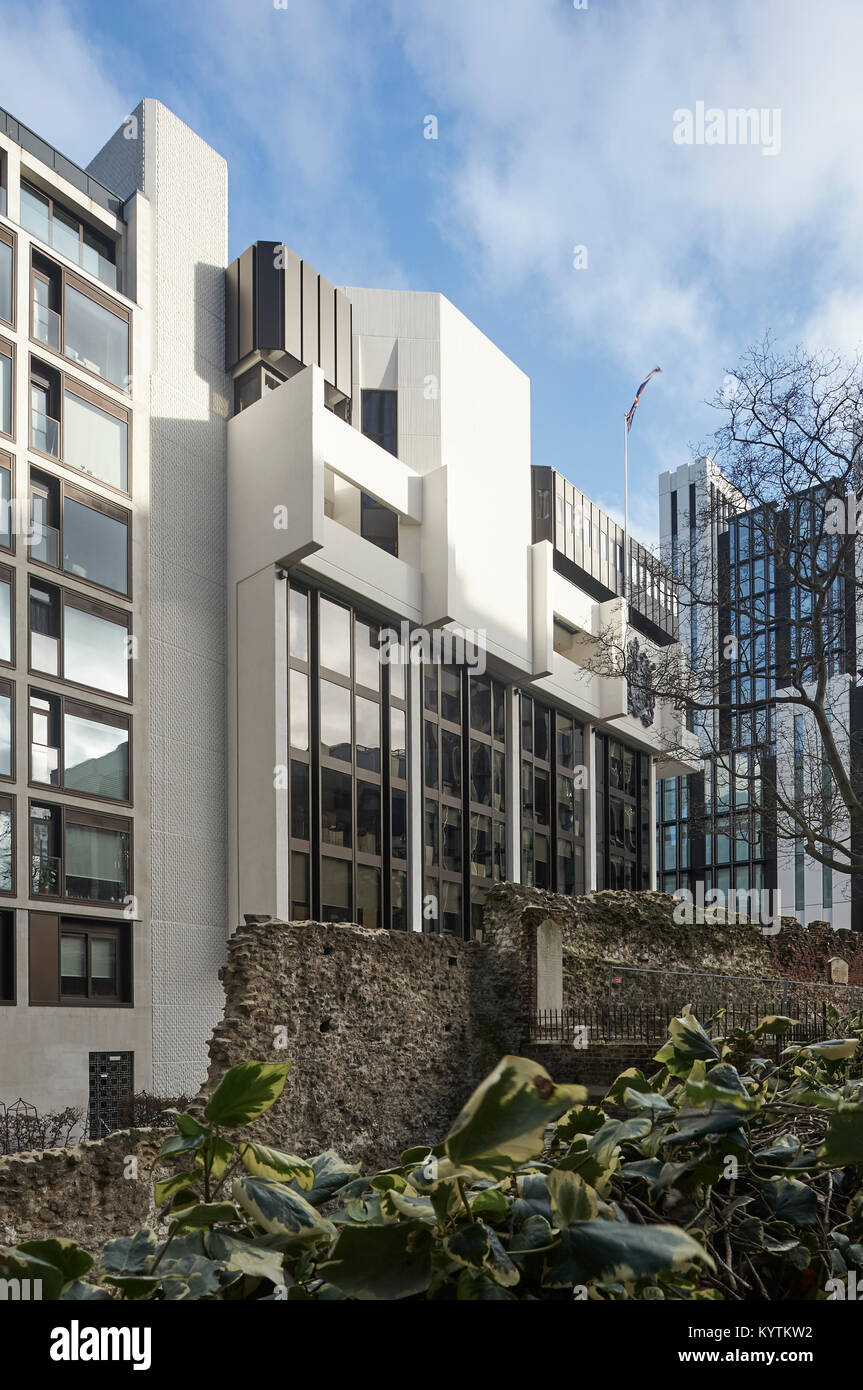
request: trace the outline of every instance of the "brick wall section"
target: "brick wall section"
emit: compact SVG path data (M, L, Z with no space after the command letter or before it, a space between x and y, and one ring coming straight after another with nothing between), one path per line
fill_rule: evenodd
M613 1081L624 1071L635 1066L648 1077L660 1068L653 1059L659 1045L624 1043L592 1044L585 1050L576 1049L563 1043L528 1043L521 1046L520 1055L534 1059L546 1069L556 1082L563 1084L580 1084L587 1087L592 1098L602 1098Z

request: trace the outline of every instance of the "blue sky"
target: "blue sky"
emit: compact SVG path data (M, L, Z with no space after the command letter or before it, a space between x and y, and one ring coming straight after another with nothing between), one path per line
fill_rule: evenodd
M664 370L648 388L631 437L632 528L646 540L656 533L656 474L691 459L720 420L706 405L746 347L769 328L782 343L856 350L863 318L863 260L859 253L863 187L863 105L858 98L863 9L858 0L830 0L829 13L805 0L686 0L590 0L579 10L571 0L288 0L284 9L267 0L136 0L136 4L4 0L0 18L0 104L84 164L144 95L162 99L226 157L229 163L231 255L259 237L283 240L335 282L433 289L444 293L532 377L533 462L556 466L609 510L622 509L622 419L638 383L656 363ZM741 107L780 112L778 153L766 156L758 144L681 145L674 141L674 112L699 103L722 110ZM438 140L424 139L426 116L437 116ZM587 268L573 268L575 246L587 247Z

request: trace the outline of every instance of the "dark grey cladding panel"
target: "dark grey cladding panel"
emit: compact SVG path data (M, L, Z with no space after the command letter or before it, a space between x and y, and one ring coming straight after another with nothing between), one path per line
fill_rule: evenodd
M326 380L335 384L336 374L335 286L320 275L319 280L319 324L320 366Z
M336 321L336 372L335 387L346 396L351 396L352 386L352 306L348 298L337 291L335 297Z
M283 336L281 318L282 310L282 244L275 242L258 242L255 247L256 259L255 294L255 345L258 349L281 351L283 342Z
M282 243L260 241L249 248L226 270L226 366L231 371L254 351L286 352L304 365L320 365L326 381L347 396L351 396L352 337L352 307L348 298Z
M285 247L283 258L283 304L284 350L298 360L302 360L302 262L294 252Z
M239 257L238 332L238 359L242 359L254 351L255 345L254 287L255 269L255 249L252 245Z
M302 349L301 360L307 365L314 363L319 364L318 274L308 263L304 261L302 265Z

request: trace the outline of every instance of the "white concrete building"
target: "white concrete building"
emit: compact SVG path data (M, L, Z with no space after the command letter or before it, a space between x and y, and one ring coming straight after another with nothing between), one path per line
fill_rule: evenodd
M680 741L672 709L640 707L621 676L599 677L588 668L603 629L643 655L676 639L676 595L669 574L567 480L531 463L528 378L441 295L336 288L282 245L260 242L227 264L227 170L221 158L158 102L142 101L84 171L0 110L0 502L0 839L0 1101L88 1110L91 1134L115 1123L118 1098L130 1091L194 1091L206 1071L206 1040L221 1009L220 970L228 931L244 912L349 920L401 929L479 933L485 890L502 877L564 891L654 885L655 780L697 765L664 758ZM626 553L631 603L622 599Z

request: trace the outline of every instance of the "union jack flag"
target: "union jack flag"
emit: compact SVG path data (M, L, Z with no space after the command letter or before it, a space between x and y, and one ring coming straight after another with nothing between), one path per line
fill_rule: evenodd
M661 368L656 365L650 372L639 387L634 401L630 409L625 418L627 434L631 430L634 414L643 392L650 379L657 373L661 372Z

